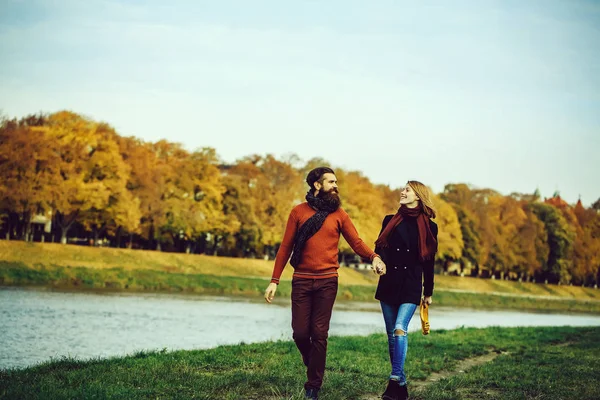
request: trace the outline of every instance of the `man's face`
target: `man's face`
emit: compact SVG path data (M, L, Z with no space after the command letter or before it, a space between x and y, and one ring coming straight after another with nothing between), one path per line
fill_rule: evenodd
M325 173L321 180L323 182L316 181L315 186L319 192L329 193L333 192L338 193L337 184L337 179L335 175L331 173Z

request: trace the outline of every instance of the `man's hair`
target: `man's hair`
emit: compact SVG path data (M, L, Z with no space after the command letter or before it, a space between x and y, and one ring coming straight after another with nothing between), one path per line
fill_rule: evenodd
M318 181L322 183L323 177L324 174L329 173L335 174L335 173L331 168L327 167L317 167L310 171L306 177L306 181L311 191L315 191L314 184L314 183Z

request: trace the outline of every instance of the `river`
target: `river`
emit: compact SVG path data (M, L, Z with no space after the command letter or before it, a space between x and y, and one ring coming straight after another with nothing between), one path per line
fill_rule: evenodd
M67 356L84 359L127 355L140 350L155 350L198 349L215 347L219 345L258 342L272 340L291 340L291 313L288 299L277 298L274 304L266 304L262 298L225 297L166 294L67 292L33 289L0 287L0 368L20 368ZM451 329L459 327L516 326L600 326L600 316L534 313L514 311L493 311L441 308L434 305L430 308L431 329ZM383 333L383 322L377 303L337 302L331 322L330 335L366 335L378 332ZM408 331L420 330L419 317L415 315Z

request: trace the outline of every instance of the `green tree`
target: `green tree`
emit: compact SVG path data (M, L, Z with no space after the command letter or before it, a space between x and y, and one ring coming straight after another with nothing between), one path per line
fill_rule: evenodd
M533 213L544 223L547 234L547 241L549 248L548 259L543 267L540 279L546 279L551 282L558 283L562 283L569 282L571 278L569 271L571 270L571 254L576 235L575 231L567 222L561 213L555 206L545 203L532 203L529 206Z

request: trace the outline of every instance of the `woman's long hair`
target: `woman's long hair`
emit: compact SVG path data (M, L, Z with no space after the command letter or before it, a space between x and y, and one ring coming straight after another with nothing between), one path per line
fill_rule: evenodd
M432 200L432 196L431 192L427 186L422 183L418 181L411 180L407 182L421 201L423 208L424 213L430 218L435 219L436 215L435 207Z

